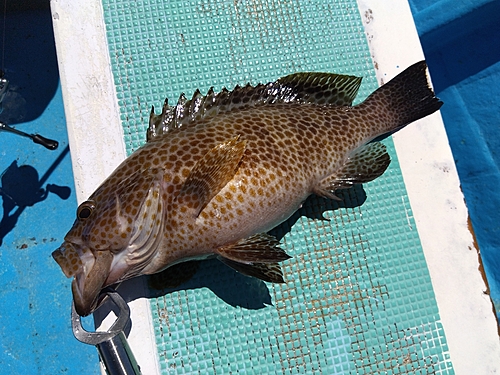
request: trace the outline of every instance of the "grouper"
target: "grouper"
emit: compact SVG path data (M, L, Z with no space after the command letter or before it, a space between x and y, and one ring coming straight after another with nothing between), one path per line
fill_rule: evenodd
M78 207L74 224L53 256L67 277L73 277L72 290L76 311L81 315L88 315L98 307L100 291L107 286L141 275L154 274L180 262L214 257L241 273L270 282L285 282L280 263L291 257L280 248L278 240L266 233L290 217L312 193L334 200L336 190L371 181L384 173L390 162L386 148L379 140L438 110L442 104L429 86L426 63L422 61L411 66L374 92L360 104L352 105L361 83L358 77L325 73L294 73L267 84L239 86L230 91L225 89L217 93L211 88L205 96L197 90L189 101L183 94L176 105L170 107L166 100L160 115L151 113L146 143L123 161L89 198Z

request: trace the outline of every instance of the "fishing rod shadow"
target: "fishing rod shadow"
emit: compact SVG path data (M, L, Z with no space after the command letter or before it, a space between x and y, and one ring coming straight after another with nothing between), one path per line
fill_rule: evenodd
M44 189L43 186L51 174L58 166L69 151L69 147L66 147L52 164L44 175L40 179L37 169L30 165L18 165L15 159L5 170L1 175L0 180L0 195L2 198L3 215L0 221L0 247L6 235L14 229L17 223L19 218L25 209L43 201L48 197L49 193L54 193L60 198L64 200L68 199L71 193L71 189L66 186L61 186L53 184L47 184Z

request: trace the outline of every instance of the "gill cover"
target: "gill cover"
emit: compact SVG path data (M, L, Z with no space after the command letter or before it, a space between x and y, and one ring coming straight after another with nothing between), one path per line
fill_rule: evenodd
M52 255L67 277L74 277L72 288L76 311L81 315L88 315L97 308L100 291L107 286L135 276L147 265L149 260L156 254L164 217L161 187L163 172L156 169L150 169L136 174L114 184L112 176L96 190L89 200L81 204L77 211L77 219L65 238L65 242Z

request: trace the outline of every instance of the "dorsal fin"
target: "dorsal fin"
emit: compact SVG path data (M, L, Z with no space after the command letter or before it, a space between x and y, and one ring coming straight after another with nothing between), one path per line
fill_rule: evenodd
M204 97L197 89L190 101L183 93L180 97L176 106L168 106L168 99L165 100L161 115L155 115L153 106L150 116L149 127L146 140L150 141L173 129L188 125L200 119L241 108L282 103L290 103L313 104L329 106L350 106L358 91L361 81L359 77L326 73L296 73L281 78L274 82L252 86L248 84L244 86L236 86L231 92L224 88L216 94L212 86Z
M276 83L280 85L282 91L287 91L287 95L283 96L282 102L291 102L310 103L319 105L338 106L351 106L356 96L361 83L362 78L353 76L328 73L295 73L279 79Z

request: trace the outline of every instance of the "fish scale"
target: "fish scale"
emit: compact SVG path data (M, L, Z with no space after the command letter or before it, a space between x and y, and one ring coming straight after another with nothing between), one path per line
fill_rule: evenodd
M296 73L265 85L238 87L215 94L212 88L204 97L197 90L190 101L182 95L177 105L171 108L166 101L160 115L151 114L148 143L127 158L78 210L77 219L61 247L52 254L68 277L74 276L72 287L75 306L79 314L87 315L97 307L100 290L108 285L139 275L156 273L180 262L215 256L224 263L242 273L273 282L285 282L279 263L289 258L276 239L265 233L291 216L312 193L336 200L335 190L370 181L385 172L390 160L384 146L375 140L399 130L409 123L436 111L442 105L428 86L425 61L412 66L375 92L359 105L351 106L360 84L360 78L324 73Z

